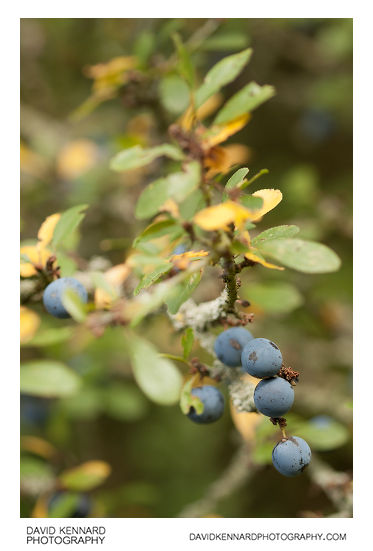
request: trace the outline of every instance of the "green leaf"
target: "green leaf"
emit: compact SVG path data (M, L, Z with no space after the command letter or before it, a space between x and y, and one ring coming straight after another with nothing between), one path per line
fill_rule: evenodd
M192 328L188 327L184 333L181 340L182 345L183 349L183 358L186 359L188 358L192 349L194 341L194 333Z
M178 55L179 60L178 67L180 73L189 85L192 90L195 85L195 73L193 64L189 53L183 44L181 38L176 32L172 37L176 47Z
M79 389L80 383L80 378L74 371L62 363L51 360L36 360L22 364L20 372L20 388L22 393L45 397L61 397L73 394Z
M201 46L201 49L205 51L217 51L221 50L223 51L236 50L244 48L248 45L249 38L246 32L238 32L235 30L233 31L228 31L217 33L213 36L204 41Z
M143 242L161 237L161 236L174 233L180 235L185 232L181 226L173 219L164 220L150 224L134 241L133 246L136 247L139 242Z
M103 389L99 386L91 386L87 384L81 386L78 393L61 400L61 407L65 416L71 419L75 419L87 421L96 419L102 410L103 400Z
M204 405L202 401L196 396L191 393L193 385L194 378L190 378L183 386L181 391L180 404L181 411L186 415L187 415L192 407L193 407L198 415L202 413L204 409Z
M69 238L74 231L79 225L83 219L85 215L85 211L88 207L88 205L85 204L81 205L75 206L63 212L55 227L52 240L52 247L58 248L62 242Z
M172 198L178 202L182 201L191 193L196 189L200 181L200 163L193 161L187 165L184 172L176 172L169 175L168 177L159 179L147 186L140 196L136 206L135 216L139 219L149 218L158 212L161 206L165 203L167 199Z
M128 343L134 377L140 388L149 399L161 405L172 405L178 402L180 395L183 380L181 374L171 361L165 358L160 357L158 351L152 344L145 340L136 336L133 336L128 339Z
M170 75L165 77L160 81L159 88L159 94L161 103L166 110L175 115L178 115L184 112L188 107L190 99L190 92L188 86L183 79L176 75Z
M190 220L198 211L203 209L206 205L206 201L202 192L198 187L184 200L179 204L179 210L181 215L184 220Z
M228 191L233 189L239 185L242 182L249 171L249 169L245 167L244 168L238 169L229 179L225 186L225 190Z
M105 395L106 413L112 417L122 421L126 421L128 422L135 421L143 417L146 413L148 409L148 405L144 395L140 392L136 386L122 383L116 383L108 388Z
M73 258L69 255L64 253L59 250L58 252L58 256L57 260L59 267L60 265L61 276L64 277L69 277L74 275L77 270L77 264Z
M240 189L244 189L253 183L263 175L265 175L269 173L269 170L267 169L261 169L259 172L249 179L247 180L243 180L239 185Z
M169 262L160 265L156 268L150 273L144 275L134 291L135 296L139 294L141 290L150 287L154 283L160 279L162 275L163 275L170 271L173 265Z
M31 340L27 341L27 347L33 346L38 347L42 347L49 346L63 342L70 339L73 334L73 327L62 327L60 328L50 328L38 331L38 332Z
M233 81L238 75L249 60L252 54L252 49L246 49L241 52L224 58L217 63L207 74L203 83L197 91L196 94L196 106L199 107L210 97L217 92L223 87Z
M70 518L78 506L79 502L81 498L78 494L74 494L69 492L62 492L59 496L51 505L48 510L48 518Z
M176 314L180 307L192 294L200 282L202 277L202 271L199 271L187 276L185 280L174 288L165 301L171 314Z
M244 254L249 251L249 247L248 246L237 239L235 239L232 241L231 248L232 253L240 255L240 254Z
M295 286L287 283L280 283L266 283L265 284L255 283L248 286L244 286L241 293L242 297L257 305L266 312L273 313L288 313L299 307L303 302L303 298Z
M251 82L238 92L226 102L215 118L214 124L224 124L248 112L250 112L275 95L275 90L273 86L268 85L260 86L256 82Z
M295 424L293 429L295 433L306 440L312 449L319 451L327 451L335 449L345 444L348 440L350 436L347 428L333 419L325 416L319 418L317 417L308 421L296 423Z
M141 32L135 40L133 47L133 52L136 57L140 67L144 68L147 64L148 60L155 48L156 38L152 32L146 30Z
M105 390L104 401L106 414L121 421L131 422L136 421L144 417L148 410L148 404L144 396L134 384L116 382Z
M157 267L159 266L163 266L165 262L165 258L157 256L158 249L155 251L151 250L150 252L146 252L143 254L137 254L132 256L133 265L141 270L141 277L144 272L144 268L151 266ZM146 245L153 246L152 242L147 244L143 244Z
M28 494L35 495L49 491L53 488L55 480L52 467L45 461L41 459L29 456L22 456L20 462L20 482L22 491Z
M164 156L176 161L180 161L184 159L184 155L180 149L170 144L163 144L146 150L139 145L124 150L115 155L110 162L110 168L115 171L121 172L136 169L146 165L150 163L159 157Z
M274 239L286 238L290 238L295 236L299 231L299 227L295 225L280 225L282 226L277 226L266 230L261 233L252 240L252 244L255 246L259 246L262 242Z
M63 294L61 298L62 303L64 307L74 320L79 323L83 323L85 321L87 314L86 304L82 302L80 298L76 292L72 289L66 289Z
M258 247L263 254L271 257L286 266L305 273L326 273L335 271L339 269L341 262L336 253L326 246L322 244L310 241L304 241L300 239L284 239L275 239L263 242Z
M104 482L109 475L111 471L109 464L103 461L88 461L76 467L63 471L59 477L60 484L66 489L74 491L87 491L97 487Z
M178 281L175 277L159 283L152 290L152 292L143 292L139 297L139 302L138 307L131 321L131 327L137 326L147 315L156 310L163 304L174 288L177 284Z

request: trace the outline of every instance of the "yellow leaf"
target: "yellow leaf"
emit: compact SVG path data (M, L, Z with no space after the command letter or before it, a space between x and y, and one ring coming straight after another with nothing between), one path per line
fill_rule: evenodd
M76 467L63 471L59 478L62 485L63 486L73 491L79 491L90 490L103 482L111 473L111 468L109 464L103 461L95 460L83 463Z
M235 408L231 402L230 407L232 420L235 426L240 433L244 440L249 443L253 442L255 438L255 431L257 426L261 420L261 415L255 412L238 412Z
M56 449L49 443L45 440L39 437L30 435L22 436L20 442L22 450L36 454L46 459L50 459L56 453Z
M258 211L257 209L255 217L252 221L258 221L268 212L277 206L281 202L282 198L282 194L280 190L270 189L263 189L259 190L252 194L253 196L262 198L263 202L262 206Z
M104 78L121 73L129 69L133 69L136 65L136 58L133 56L118 56L105 63L101 63L91 66L85 68L85 74L89 77L93 79L100 79Z
M44 267L48 259L52 253L47 249L36 246L25 246L20 248L20 253L28 256L31 262L21 262L20 271L21 277L30 277L35 275L38 273L34 266L37 265Z
M171 260L176 267L181 270L185 270L189 266L190 262L197 260L203 257L208 256L209 252L202 250L198 251L187 251L187 252L171 256Z
M38 230L39 247L43 248L51 242L56 225L62 215L58 212L47 217L40 227L39 232Z
M23 142L21 142L20 147L20 166L22 171L30 174L35 177L41 177L45 171L47 164L45 160L39 155L33 151Z
M210 148L204 159L204 164L207 169L209 169L206 175L208 178L212 178L215 174L221 173L226 174L234 164L243 164L249 159L250 151L247 146L239 144L231 144L224 147L217 146Z
M48 502L51 496L47 495L40 495L37 499L34 507L32 511L31 516L33 518L48 518Z
M40 324L40 318L36 313L29 309L21 305L20 310L20 339L21 343L24 343L31 339L35 334Z
M223 125L215 125L204 134L203 138L203 144L206 149L213 147L227 140L231 136L239 131L247 124L250 119L250 115L251 114L247 113Z
M165 201L165 202L159 209L159 211L165 212L169 212L172 216L172 217L177 218L180 216L178 204L172 199L170 198Z
M86 172L95 165L99 158L99 149L95 143L86 139L81 139L72 141L64 146L60 152L57 159L57 171L60 177L67 180L71 180L78 177Z
M186 112L182 116L179 121L179 125L185 130L190 130L193 124L193 120L203 120L216 111L216 110L221 104L223 100L223 94L217 93L212 96L203 104L199 107L193 116L194 112L193 105L189 106Z
M104 277L108 284L115 289L120 287L128 276L130 272L130 267L128 263L123 263L118 265L114 266L105 272ZM100 287L96 288L94 297L96 308L106 308L110 307L113 302L113 296L105 290Z
M272 264L268 262L264 259L256 254L252 252L248 252L243 255L247 258L247 259L260 264L264 266L265 267L272 269L281 270L281 271L285 269L286 268L282 267Z
M234 223L237 227L241 227L247 219L251 218L251 213L244 207L232 201L228 201L218 205L205 208L197 213L194 217L194 221L198 226L207 231L211 231L221 229L227 229L229 224Z

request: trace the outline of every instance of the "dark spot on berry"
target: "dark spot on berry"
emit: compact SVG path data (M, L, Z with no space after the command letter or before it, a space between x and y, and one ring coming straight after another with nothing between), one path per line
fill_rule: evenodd
M271 346L276 349L279 350L278 346L276 344L271 341L269 341Z
M253 351L249 356L249 360L253 361L251 362L256 362L257 360L258 359L255 351Z
M237 350L241 350L242 348L239 342L235 339L230 339L229 341L231 346L233 346L231 347Z

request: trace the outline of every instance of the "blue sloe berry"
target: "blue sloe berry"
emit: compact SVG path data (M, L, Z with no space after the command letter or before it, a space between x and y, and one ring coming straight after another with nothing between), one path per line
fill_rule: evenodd
M257 378L272 377L282 368L282 355L277 345L268 339L262 338L255 338L248 342L242 351L241 358L242 367L244 371Z
M283 475L289 477L293 477L298 475L309 465L311 458L311 451L309 446L306 441L299 437L295 436L286 438L277 443L272 452L272 461L275 468Z
M253 339L252 333L242 327L233 327L222 332L216 339L214 345L214 351L220 361L224 364L230 367L237 367L241 365L241 353L246 344Z
M259 382L254 391L254 400L257 410L261 413L269 417L278 418L284 415L292 406L294 399L294 391L290 383L284 379L279 377L272 377Z
M69 313L63 305L62 301L63 293L68 289L72 289L79 297L82 301L86 303L88 298L87 292L84 286L77 280L71 277L66 277L55 280L46 287L43 296L43 302L46 309L52 316L59 318L67 318L71 317Z
M199 398L203 402L204 408L202 414L197 414L194 408L192 406L187 416L194 422L201 424L211 423L217 420L222 416L224 409L224 397L218 388L210 385L204 385L206 386L196 387L192 389L191 393Z

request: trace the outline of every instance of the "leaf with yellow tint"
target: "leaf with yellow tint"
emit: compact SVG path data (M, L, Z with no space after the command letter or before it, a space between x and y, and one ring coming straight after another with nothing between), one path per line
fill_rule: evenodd
M38 315L30 309L29 309L21 305L20 310L20 342L24 343L30 340L35 334L40 324L40 319Z
M252 194L253 196L262 198L263 204L261 208L256 211L255 218L251 219L255 222L260 220L266 213L275 208L281 201L282 199L282 194L280 190L274 189L262 189L257 191Z
M180 214L178 205L174 199L170 198L168 198L159 208L160 213L161 212L169 212L173 217L174 218L179 218Z
M220 92L212 96L202 105L194 112L193 106L191 104L179 120L178 123L184 130L190 130L195 120L203 121L203 120L216 111L217 108L221 105L223 100L223 96Z
M252 213L237 203L232 201L228 201L217 205L208 207L198 212L194 217L194 221L198 226L207 231L212 231L220 229L227 229L229 224L234 223L237 228L242 227L246 220L251 219Z
M204 409L204 405L202 401L196 396L192 392L192 388L196 386L200 386L200 376L198 373L188 378L181 389L180 406L182 412L187 415L192 407L197 414L201 414ZM198 380L198 385L196 383Z
M89 66L85 68L85 73L87 77L94 79L103 79L111 77L122 73L127 70L132 69L136 66L137 62L136 58L133 56L118 56L105 63L100 63L95 65Z
M286 268L282 267L270 263L265 260L260 254L256 252L251 251L256 249L252 249L252 250L247 252L244 254L245 258L254 262L262 265L270 269L283 270Z
M47 217L40 227L38 233L39 244L39 248L44 248L51 242L56 225L62 215L58 212Z
M47 161L42 157L35 152L30 149L24 142L21 142L20 147L20 167L22 171L31 175L35 177L42 177L47 167Z
M72 118L77 120L87 115L93 110L102 102L115 97L120 87L124 85L128 80L128 72L136 67L138 63L137 58L133 56L119 56L105 63L101 63L91 66L85 68L85 75L94 80L92 87L92 94L72 114Z
M20 442L22 452L23 451L30 452L34 454L38 455L46 459L50 459L54 455L56 454L56 448L48 442L40 437L30 435L26 435L21 437Z
M31 514L31 518L48 518L48 504L49 496L45 495L40 495L37 499Z
M221 125L215 125L210 128L202 137L203 146L207 149L215 146L227 140L231 136L235 134L239 131L249 122L250 118L250 114L247 113L225 124Z
M261 415L255 412L238 412L235 408L231 402L230 407L232 420L236 428L240 433L242 437L246 442L250 443L254 441L256 432L255 433L256 426L260 423L261 419Z
M20 275L25 278L34 276L38 273L34 266L36 265L44 267L48 259L52 254L49 250L44 248L40 248L36 245L34 246L25 246L21 247L20 251L21 255L25 255L29 261L21 261L20 270Z
M97 461L88 461L74 468L63 471L59 477L60 482L63 487L69 490L76 491L85 491L93 489L104 482L111 472L111 468L109 464L103 461L95 460Z
M100 274L98 273L93 275L94 281L95 279L96 288L94 297L96 308L109 308L118 296L118 289L126 279L130 273L131 269L129 263L123 263L112 267L104 274Z
M60 152L57 159L57 171L60 177L67 180L72 180L87 172L89 170L95 165L99 158L99 147L93 142L86 139L81 139L72 141L66 144Z
M189 265L192 261L198 260L206 256L208 256L209 252L202 250L198 251L187 251L187 252L171 256L171 260L177 269L183 270L187 269Z
M211 178L219 173L227 173L234 165L246 163L250 156L250 150L247 146L239 144L232 144L222 147L218 146L212 147L208 152L204 159L204 165L208 170L206 176L207 178Z

